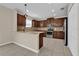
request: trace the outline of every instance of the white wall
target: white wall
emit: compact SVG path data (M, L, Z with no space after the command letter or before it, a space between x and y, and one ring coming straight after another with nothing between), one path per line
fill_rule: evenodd
M78 33L78 57L79 55L79 31ZM78 5L78 17L79 15L79 3ZM78 22L79 22L79 16L78 18ZM78 27L78 32L79 30L79 25ZM78 24L79 24L79 23L78 23Z
M74 3L70 3L68 6L68 13L69 13Z
M36 35L31 33L27 33L17 32L17 12L15 10L9 9L3 6L0 6L0 45L2 45L10 43L15 43L21 46L29 49L37 53L39 52L39 34ZM28 37L29 37L29 38L28 39Z
M13 41L13 22L15 18L14 14L15 16L15 12L12 10L2 6L0 6L0 44L3 44L8 43Z
M16 11L14 11L5 7L1 6L0 7L0 44L3 44L8 42L12 42L15 37L16 39L16 35L17 25L16 27L17 23L17 18L16 14L17 16ZM79 14L78 10L79 10L78 4L74 4L71 10L68 15L68 46L70 49L73 55L79 55L78 51L79 53L79 43L78 45L79 41L78 37L79 39L78 34L79 34L78 31L79 27L78 29ZM24 43L23 42L23 44L24 44Z
M79 17L78 12L79 14L78 9L78 4L74 4L68 15L68 46L70 49L73 55L78 55L78 37L79 39L78 34L78 30L79 32L78 28L79 24L78 23Z

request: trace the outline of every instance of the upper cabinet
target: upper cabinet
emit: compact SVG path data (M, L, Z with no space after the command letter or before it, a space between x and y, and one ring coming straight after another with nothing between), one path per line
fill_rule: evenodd
M26 17L23 15L17 14L17 25L20 26L25 26L26 24Z
M25 31L26 21L26 17L23 15L17 14L17 31Z
M64 18L56 18L58 19L54 19L54 21L53 26L62 27L64 24Z
M47 20L42 21L44 22L43 26L46 27L47 27Z
M64 24L64 19L66 18L48 18L47 20L43 20L39 21L35 20L32 21L32 26L35 27L47 27L49 23L50 24L51 24L56 27L62 27Z
M54 18L47 18L47 24L53 24L54 22Z
M36 20L32 20L32 27L37 27L38 26L38 22Z
M46 27L47 25L47 24L46 20L39 21L33 20L32 20L32 27Z
M44 27L44 21L40 21L40 27Z

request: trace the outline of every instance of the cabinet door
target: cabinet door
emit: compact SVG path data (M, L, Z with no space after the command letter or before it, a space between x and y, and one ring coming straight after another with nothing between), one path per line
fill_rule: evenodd
M53 24L54 20L54 18L48 18L47 21L48 24Z
M44 23L43 26L46 27L47 27L47 20L44 20L43 23Z
M55 30L53 33L53 38L57 38L57 32Z
M52 17L51 22L52 26L54 23L54 19Z
M26 21L26 17L22 15L18 14L17 15L17 31L25 31Z
M37 27L37 21L36 20L32 20L32 27Z
M54 24L52 25L56 26L59 26L60 27L64 25L64 18L57 18L59 19L54 19Z
M37 21L37 27L40 27L40 21Z
M50 24L51 20L49 19L47 19L47 24Z
M56 38L60 39L64 39L64 32L62 31L54 31L53 33L53 37Z
M26 24L26 17L22 15L18 14L17 15L17 25L20 26L25 26Z
M40 27L43 27L43 21L40 21Z
M32 20L32 27L35 27L35 20Z

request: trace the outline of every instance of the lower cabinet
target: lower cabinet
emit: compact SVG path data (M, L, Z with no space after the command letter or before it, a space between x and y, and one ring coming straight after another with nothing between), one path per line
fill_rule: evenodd
M53 38L64 39L64 32L62 31L54 31L53 34Z
M40 33L39 36L39 50L43 45L43 33Z
M39 36L39 50L42 46L43 48L43 37L46 37L46 33L40 33Z

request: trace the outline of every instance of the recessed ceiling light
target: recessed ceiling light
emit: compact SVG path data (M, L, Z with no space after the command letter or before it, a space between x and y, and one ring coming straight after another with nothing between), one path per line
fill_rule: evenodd
M53 14L55 11L53 8L52 10Z
M29 10L26 10L26 12L29 12Z
M55 18L56 14L56 13L54 13L53 15Z
M62 7L61 10L64 10L64 7Z

